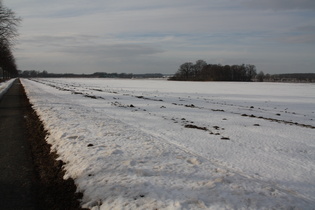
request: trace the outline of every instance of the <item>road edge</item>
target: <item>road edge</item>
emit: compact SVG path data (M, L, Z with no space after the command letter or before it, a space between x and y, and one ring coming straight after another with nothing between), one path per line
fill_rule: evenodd
M27 139L31 146L31 151L35 169L36 178L38 181L37 187L38 197L38 204L41 209L82 209L80 205L83 193L77 192L77 188L73 179L72 178L66 179L68 180L63 179L65 172L63 168L64 162L60 160L57 160L58 156L55 152L51 152L51 145L46 142L46 137L48 133L33 107L28 98L23 85L22 84L26 106L24 117L27 129Z

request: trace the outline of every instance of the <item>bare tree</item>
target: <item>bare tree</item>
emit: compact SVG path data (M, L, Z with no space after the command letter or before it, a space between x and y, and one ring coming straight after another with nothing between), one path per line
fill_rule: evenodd
M21 20L21 18L17 17L16 16L14 12L10 9L4 6L3 5L1 0L0 1L0 68L2 71L3 79L8 78L6 77L16 76L17 74L17 67L15 61L15 59L12 53L11 49L15 37L18 36L17 28Z
M5 44L10 45L12 44L12 40L17 36L18 36L17 28L21 20L21 18L17 17L13 11L3 5L1 0L0 1L0 41Z
M244 67L246 68L246 72L247 80L249 81L254 78L257 74L256 72L257 72L255 65L248 64Z
M257 81L261 82L265 81L264 80L265 75L263 71L261 71L256 75Z
M194 67L193 63L189 62L185 62L187 63L182 64L179 69L180 70L178 70L183 77L187 80L192 76L193 72L193 65Z
M201 73L201 71L206 65L207 67L207 63L203 60L197 60L194 66L193 67L194 75L193 75L195 79L200 79L198 78Z

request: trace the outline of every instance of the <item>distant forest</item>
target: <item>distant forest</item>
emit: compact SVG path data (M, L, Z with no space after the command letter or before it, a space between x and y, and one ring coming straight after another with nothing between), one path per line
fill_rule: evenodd
M161 78L165 75L158 73L136 74L118 73L94 72L96 73L90 74L83 74L63 73L49 73L46 71L27 70L23 71L19 71L19 77L28 78L40 77L45 78L56 78L60 77L69 78Z
M259 75L258 73L258 78L260 78L260 81L271 82L300 82L315 83L315 74L313 73L293 73L289 74L272 74L274 75L267 74Z

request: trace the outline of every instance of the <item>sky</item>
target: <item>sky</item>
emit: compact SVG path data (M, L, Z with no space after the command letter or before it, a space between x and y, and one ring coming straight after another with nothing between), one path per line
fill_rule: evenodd
M315 0L171 0L46 0L3 0L3 4L15 11L16 15L23 19L19 28L20 35L13 50L19 70L45 70L51 73L92 73L96 72L121 73L157 73L172 74L176 72L181 64L187 62L194 62L201 59L210 64L232 65L237 64L252 64L256 66L257 72L261 71L272 74L281 73L315 73Z

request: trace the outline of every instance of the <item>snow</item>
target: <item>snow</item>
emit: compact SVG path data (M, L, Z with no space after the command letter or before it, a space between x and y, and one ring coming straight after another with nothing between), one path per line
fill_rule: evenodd
M180 82L161 80L89 79L39 79L29 80L23 79L22 82L33 107L39 115L49 133L47 140L65 163L66 174L64 178L73 177L79 190L84 193L82 206L92 209L284 209L314 209L315 201L315 84L259 83L197 82Z
M12 85L14 81L14 79L9 79L11 80L7 80L3 82L0 82L0 101L3 96L8 90Z

